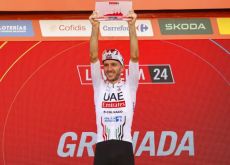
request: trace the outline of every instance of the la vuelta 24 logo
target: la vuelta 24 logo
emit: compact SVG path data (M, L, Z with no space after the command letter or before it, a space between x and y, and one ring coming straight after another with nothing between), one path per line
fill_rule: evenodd
M171 64L142 64L144 65L139 65L139 84L175 84L175 82L171 66L169 65ZM83 85L90 85L92 84L92 80L90 70L90 65L77 65L77 73L79 77L82 86ZM128 65L125 65L125 70L122 74L120 79L124 80L126 79L126 75L128 75ZM103 68L101 71L104 79L106 79Z

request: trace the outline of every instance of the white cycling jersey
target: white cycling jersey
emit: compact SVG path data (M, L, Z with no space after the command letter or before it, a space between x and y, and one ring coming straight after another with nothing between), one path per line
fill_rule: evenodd
M129 73L127 77L125 82L121 80L114 84L108 82L103 80L101 73L101 69L99 59L96 63L91 63L91 73L94 91L94 100L96 112L97 132L97 142L100 142L113 139L127 141L132 143L131 129L134 109L135 105L136 97L136 93L138 85L139 75L139 67L138 63L135 63L131 61L129 63Z

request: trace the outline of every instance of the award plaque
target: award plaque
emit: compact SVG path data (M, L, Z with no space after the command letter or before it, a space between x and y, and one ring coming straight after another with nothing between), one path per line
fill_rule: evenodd
M114 21L125 20L129 20L129 17L128 19L127 15L132 9L132 1L130 0L96 0L95 10L98 11L99 17L97 20L102 21Z

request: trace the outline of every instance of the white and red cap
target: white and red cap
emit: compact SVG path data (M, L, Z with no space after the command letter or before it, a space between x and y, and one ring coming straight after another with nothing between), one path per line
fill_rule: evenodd
M116 49L107 49L103 51L102 56L102 61L104 62L106 60L115 60L120 62L122 66L123 64L124 66L124 61L122 56L120 52Z

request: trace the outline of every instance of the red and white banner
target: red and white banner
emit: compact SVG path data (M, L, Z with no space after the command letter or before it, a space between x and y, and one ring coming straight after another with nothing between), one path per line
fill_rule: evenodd
M22 0L18 1L12 0L1 0L0 11L91 11L95 10L95 0L56 0L58 1L50 0ZM132 0L133 4L133 9L136 10L161 10L174 9L178 10L183 9L226 9L230 8L230 5L229 0L201 0L203 1L197 0L144 0L146 1L140 0ZM114 0L114 2L118 1L119 0Z
M127 16L128 15L129 11L133 10L132 7L132 1L130 0L118 0L114 1L108 0L96 0L95 9L98 12L99 20L121 20L128 19Z
M135 110L132 130L135 159L137 165L150 164L193 164L204 165L211 164L215 165L224 164L230 164L229 155L229 138L230 114L229 110L230 104L230 71L229 67L230 43L229 39L206 40L193 39L195 40L139 40L140 56L140 83L137 95L137 102ZM96 137L96 125L93 98L93 90L91 84L91 76L89 70L89 41L0 41L0 48L0 165L21 164L25 165L34 164L71 164L88 165L93 163L94 150ZM126 68L123 77L125 79L129 57L129 40L107 41L100 41L100 53L106 48L118 48L124 56Z
M138 19L135 24L136 28L136 32L139 40L157 40L180 39L230 39L230 17L201 17L203 18L195 17L182 17L180 18L154 18ZM4 20L0 20L0 41L47 41L82 40L89 40L91 33L92 28L90 23L88 19L64 19L67 18L63 15L61 18L54 20L36 20L35 18L32 20L27 20L21 19L15 20L4 18ZM129 40L128 25L126 21L104 21L100 23L100 29L99 40Z

